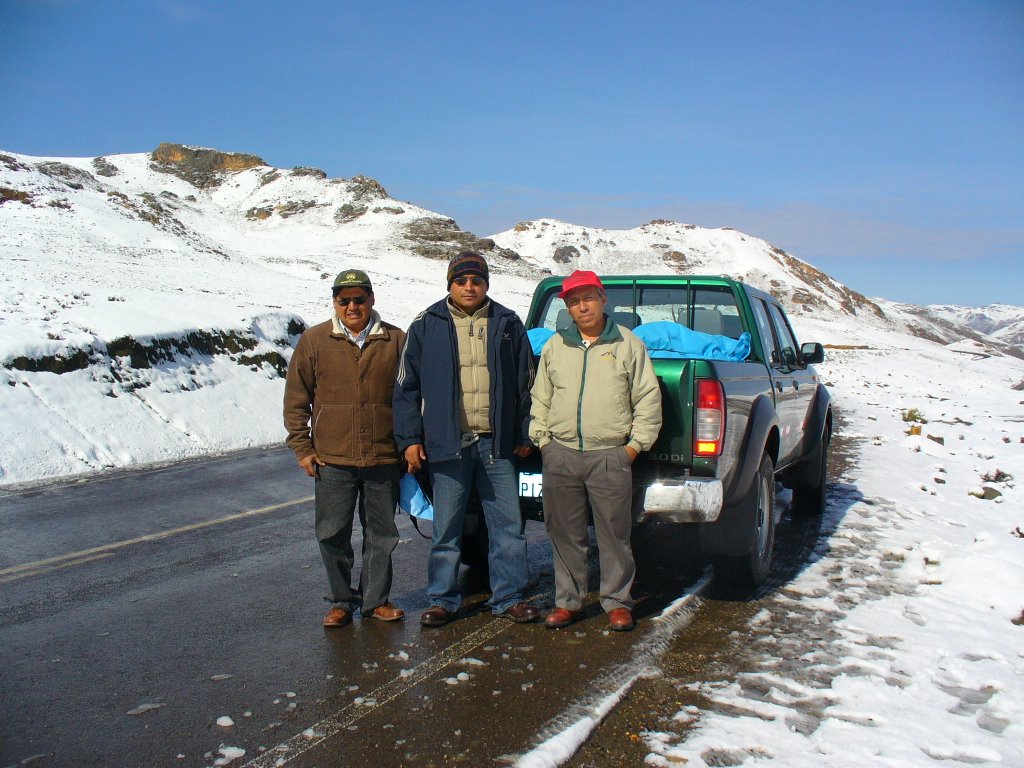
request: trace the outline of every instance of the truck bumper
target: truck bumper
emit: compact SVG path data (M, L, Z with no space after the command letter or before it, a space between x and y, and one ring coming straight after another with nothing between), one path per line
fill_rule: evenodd
M646 487L638 500L643 506L634 517L638 522L655 521L678 523L689 523L712 522L718 519L723 503L723 489L721 481L716 479L688 478L677 480L664 480Z

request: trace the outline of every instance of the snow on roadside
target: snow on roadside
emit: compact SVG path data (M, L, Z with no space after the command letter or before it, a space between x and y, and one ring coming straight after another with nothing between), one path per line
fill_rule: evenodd
M676 714L677 731L646 732L647 764L701 766L772 763L789 766L933 766L937 762L1024 766L1024 525L1024 505L1018 485L1024 478L1024 407L1012 385L1021 380L1020 361L970 355L932 345L925 350L831 350L821 371L845 420L845 436L857 442L858 461L832 492L825 526L836 530L820 544L819 559L769 600L758 629L760 662L736 680L694 686L708 703L699 710L685 709ZM793 636L794 621L803 627L803 636Z

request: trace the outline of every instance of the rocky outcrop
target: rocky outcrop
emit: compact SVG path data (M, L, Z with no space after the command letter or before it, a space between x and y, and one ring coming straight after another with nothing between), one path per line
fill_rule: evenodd
M687 263L687 258L685 254L677 250L667 250L662 255L662 260L676 270L684 268Z
M375 200L385 199L389 197L384 187L377 181L371 178L361 175L357 175L348 181L349 189L355 201L364 202L371 202Z
M99 341L85 348L70 349L63 353L33 357L19 356L2 363L6 369L32 373L43 372L61 375L94 367L101 373L106 370L112 379L120 384L123 391L130 391L149 385L148 380L138 377L134 372L164 365L188 367L205 358L225 356L238 365L258 370L266 366L278 377L284 378L287 371L287 356L306 325L293 315L286 325L286 335L276 339L267 339L251 328L226 331L195 330L176 336L141 340L131 336L123 336L104 343Z
M423 217L415 220L406 226L404 236L411 244L411 249L415 254L429 258L441 260L447 260L463 251L473 251L495 257L515 261L521 258L518 253L509 249L497 247L494 241L488 238L480 238L472 233L461 230L453 219L437 217Z
M319 205L316 201L310 200L300 200L296 201L289 201L279 204L275 209L276 213L283 218L287 218L294 215L304 212Z
M31 170L29 167L23 164L13 157L4 153L0 153L0 164L2 164L11 171L26 171Z
M74 166L55 161L40 162L35 166L40 172L54 180L59 182L72 189L81 190L86 188L99 189L100 185L96 178L88 172Z
M357 219L366 213L368 209L365 205L354 205L350 203L346 203L338 208L334 215L334 219L337 223L342 224L348 223Z
M861 311L867 311L882 319L886 319L886 315L880 306L863 295L844 286L837 285L829 276L807 263L795 258L780 248L771 246L771 256L790 273L798 278L815 290L814 293L797 289L792 296L794 303L811 305L824 303L823 295L839 293L841 310L856 316Z
M298 177L303 176L308 176L323 180L327 178L327 173L321 169L310 167L294 167L289 175Z
M113 177L118 175L122 172L108 160L104 157L98 157L93 159L92 164L98 176L109 177Z
M576 262L580 256L580 250L574 246L566 245L557 248L554 252L552 258L556 263L567 264Z
M33 196L29 193L24 191L6 187L0 187L0 205L9 202L19 202L28 205L33 204Z
M212 149L188 147L180 144L162 143L150 155L153 170L175 175L200 189L216 187L223 181L223 174L227 172L240 171L268 165L260 157L248 154L223 152Z

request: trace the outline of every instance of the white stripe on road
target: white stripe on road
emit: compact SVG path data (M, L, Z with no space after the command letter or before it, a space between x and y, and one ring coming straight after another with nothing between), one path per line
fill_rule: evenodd
M364 696L362 703L350 703L334 714L316 723L301 733L270 749L246 764L241 768L280 768L310 749L328 740L357 721L406 692L510 627L514 623L501 619L494 619L459 641L446 647L443 652L426 660L411 670L406 676L393 679Z
M144 535L139 537L23 564L0 569L0 577L5 577L12 574L35 575L27 572L46 572L56 566L60 567L73 565L95 559L90 556L111 552L140 543L156 541L184 533L276 511L287 507L314 501L314 496L310 496L278 504L237 513L216 519L199 522L164 531ZM2 581L10 581L14 579L2 579Z
M105 552L89 556L86 556L64 562L58 564L41 566L33 569L3 576L0 576L0 584L8 583L21 579L89 562L106 558L112 556L112 553Z

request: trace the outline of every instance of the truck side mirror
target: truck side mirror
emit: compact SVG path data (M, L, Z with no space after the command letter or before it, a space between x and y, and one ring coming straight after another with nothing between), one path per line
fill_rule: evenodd
M809 342L801 345L801 359L803 364L806 365L821 363L824 361L824 350L822 344L815 342Z

